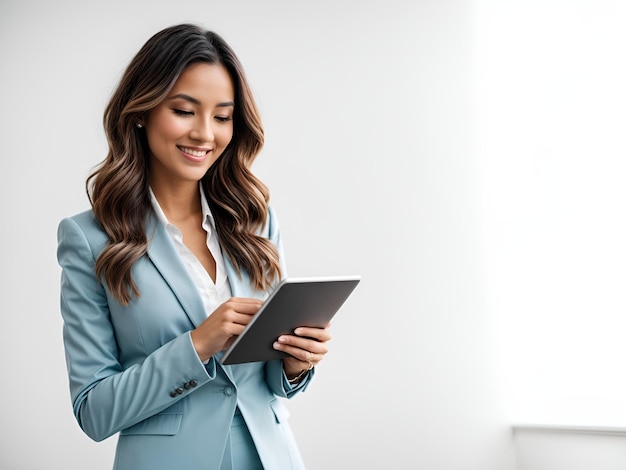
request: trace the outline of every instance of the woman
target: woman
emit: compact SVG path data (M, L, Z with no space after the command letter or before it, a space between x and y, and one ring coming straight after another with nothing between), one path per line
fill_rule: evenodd
M273 347L289 354L284 360L224 366L218 358L244 328L285 271L280 234L266 188L249 170L264 141L261 120L238 58L220 36L192 25L178 25L161 31L148 40L129 65L105 111L104 124L109 144L108 156L86 182L92 210L61 221L58 234L58 259L62 268L61 309L64 321L64 339L74 413L84 433L98 442L120 431L114 467L121 470L196 469L287 469L304 467L286 419L288 413L278 398L289 398L306 388L327 350L328 328L297 328L294 335L282 335Z

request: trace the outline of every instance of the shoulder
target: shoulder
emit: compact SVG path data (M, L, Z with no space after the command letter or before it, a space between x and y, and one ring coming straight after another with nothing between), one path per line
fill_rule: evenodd
M267 228L269 238L278 233L279 231L279 226L277 217L276 213L274 209L271 205L268 205L268 212L266 222L266 230Z
M259 229L256 234L260 236L268 239L276 243L280 235L280 231L278 222L275 210L273 209L271 205L268 205L267 210L267 215L264 223Z
M85 211L62 219L59 224L59 228L67 228L73 226L81 229L81 230L89 232L94 231L98 231L103 232L102 228L98 221L96 220L94 212L91 210L87 210Z
M76 223L81 226L92 225L97 223L93 210L90 209L62 219L61 223L68 223L65 221L72 221Z
M88 210L72 216L62 219L58 226L57 235L59 242L78 237L85 239L87 243L93 247L103 247L108 242L108 237L97 220L92 210Z

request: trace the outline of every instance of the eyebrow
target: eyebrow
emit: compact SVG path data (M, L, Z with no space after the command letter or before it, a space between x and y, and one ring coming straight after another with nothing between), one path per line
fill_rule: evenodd
M193 97L183 93L180 93L175 95L168 98L168 100L181 99L183 99L197 105L201 105L201 102L197 99ZM226 101L228 102L222 102L217 104L216 107L233 107L235 106L234 102L230 101Z

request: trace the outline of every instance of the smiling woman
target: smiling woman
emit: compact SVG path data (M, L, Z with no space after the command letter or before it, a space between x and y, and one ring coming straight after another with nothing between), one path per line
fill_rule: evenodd
M151 150L150 178L153 191L157 192L159 187L189 180L197 182L201 179L232 139L233 133L232 117L234 109L234 87L229 75L224 67L216 64L196 63L184 70L166 99L146 115L143 125L145 129L148 144Z
M263 129L238 58L220 36L191 25L178 25L162 31L150 39L131 62L105 112L105 128L109 143L108 157L86 181L93 209L60 222L58 256L62 269L61 310L64 322L64 340L74 413L83 431L96 441L120 433L114 468L121 470L154 470L175 468L248 469L297 469L305 467L287 421L287 412L278 398L290 398L307 387L315 373L313 367L326 356L329 328L297 328L298 335L282 335L275 348L289 354L285 359L227 366L218 359L242 331L285 271L280 233L267 188L249 170L263 143Z

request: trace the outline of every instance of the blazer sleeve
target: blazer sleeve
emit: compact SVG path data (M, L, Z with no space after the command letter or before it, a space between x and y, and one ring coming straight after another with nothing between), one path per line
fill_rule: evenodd
M269 240L275 245L278 252L281 271L281 278L283 279L287 277L287 269L285 257L285 252L280 229L275 212L272 206L268 206L268 212L267 235Z
M74 219L64 219L59 225L57 258L62 269L61 280L61 313L64 321L63 335L74 415L83 431L93 440L100 441L163 410L216 376L215 363L213 359L205 366L197 355L187 331L154 351L142 361L123 368L120 362L115 334L109 313L106 289L96 276L94 271L96 254L100 250L91 246L81 226Z

